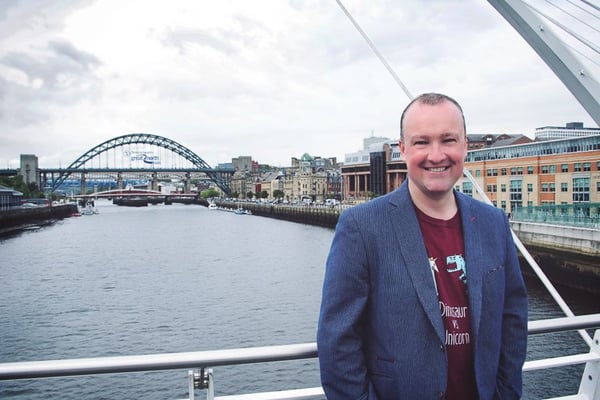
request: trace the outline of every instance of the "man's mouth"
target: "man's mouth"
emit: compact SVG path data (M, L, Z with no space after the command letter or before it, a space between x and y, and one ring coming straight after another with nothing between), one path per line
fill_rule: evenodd
M435 173L439 172L443 172L449 167L437 167L433 168L426 168L429 172L433 172Z

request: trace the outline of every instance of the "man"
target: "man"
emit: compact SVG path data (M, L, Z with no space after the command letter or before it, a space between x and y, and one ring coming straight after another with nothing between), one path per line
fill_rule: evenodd
M527 296L507 218L502 211L453 190L454 185L461 176L467 151L466 130L462 109L456 101L445 95L431 93L421 95L408 105L401 117L400 149L407 164L408 178L396 191L347 210L340 216L327 261L317 339L322 385L329 400L368 399L517 399L521 397L522 367L526 354L527 330Z

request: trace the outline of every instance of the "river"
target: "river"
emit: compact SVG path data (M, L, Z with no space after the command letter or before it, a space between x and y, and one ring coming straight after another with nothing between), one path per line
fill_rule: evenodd
M195 205L160 205L138 208L113 206L109 201L98 201L99 214L68 219L0 239L0 338L0 362L165 353L314 342L325 260L334 230L265 218L211 210ZM187 370L104 375L0 382L0 399L134 399L167 400L187 398ZM313 360L214 368L217 395L319 386L317 361ZM525 373L525 398L535 399L576 393L584 366ZM528 360L585 351L585 345L576 332L530 336ZM527 279L530 296L530 320L561 316L559 309L535 280ZM560 289L576 314L600 312L600 302L586 295Z

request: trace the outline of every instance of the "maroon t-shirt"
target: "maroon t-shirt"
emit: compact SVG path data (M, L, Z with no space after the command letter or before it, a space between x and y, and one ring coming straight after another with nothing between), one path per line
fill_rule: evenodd
M464 254L464 245L461 222L459 213L449 220L442 220L430 217L417 209L417 214L427 251L440 306L440 310L445 329L445 340L448 362L448 378L445 399L450 400L466 400L478 398L475 381L473 361L473 339L471 331L468 297L467 272Z

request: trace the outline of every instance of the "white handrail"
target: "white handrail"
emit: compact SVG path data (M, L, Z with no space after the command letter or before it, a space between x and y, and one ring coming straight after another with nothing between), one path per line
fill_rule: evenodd
M0 380L11 380L49 377L151 371L208 367L315 358L318 356L316 343L296 344L220 350L142 355L38 361L32 361L8 363L0 363ZM528 322L528 330L530 334L535 334L564 331L585 328L600 327L600 313L581 316L541 320Z

